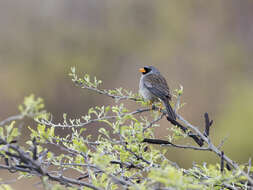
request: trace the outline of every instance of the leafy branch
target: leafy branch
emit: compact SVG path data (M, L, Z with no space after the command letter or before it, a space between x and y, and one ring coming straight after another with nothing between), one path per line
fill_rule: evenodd
M185 189L252 189L252 170L251 161L247 166L237 164L221 151L219 146L215 146L209 135L211 130L214 126L207 113L204 114L205 122L205 129L202 133L198 127L191 124L178 113L184 104L179 103L183 92L183 87L175 91L176 95L175 111L177 115L177 121L167 118L165 110L159 110L157 105L147 109L147 104L136 94L121 88L110 90L99 88L102 82L96 78L91 79L89 75L79 78L76 73L76 69L72 67L70 75L74 84L81 88L115 99L115 105L90 108L87 113L79 118L70 118L64 112L62 122L56 123L53 119L53 115L44 110L44 104L42 98L36 98L32 95L25 98L24 104L19 107L20 113L16 116L12 116L0 122L0 156L1 160L0 169L13 173L18 172L20 177L27 177L38 176L44 189L80 189L84 187L88 189ZM195 165L187 170L180 167L165 156L169 147L199 151L212 151L220 158L220 162L215 165ZM16 126L16 121L26 118L25 117L34 119L36 125L30 128L30 137L23 147L17 140L21 134ZM154 131L164 117L173 125L167 129L171 132L167 139L155 139ZM197 145L177 144L177 140L183 138L192 138ZM130 101L139 105L138 110L129 110L121 100ZM85 129L95 124L100 126L98 133L92 136ZM56 131L70 129L67 135L60 135ZM159 149L152 144L161 145ZM146 113L150 117L145 117L142 113ZM58 183L50 183L53 181Z

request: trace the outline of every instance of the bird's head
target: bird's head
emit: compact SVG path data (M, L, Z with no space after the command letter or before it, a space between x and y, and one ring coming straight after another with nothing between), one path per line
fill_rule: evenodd
M147 73L154 74L159 74L160 73L155 67L151 66L144 66L144 67L139 69L140 72L144 75L149 74Z

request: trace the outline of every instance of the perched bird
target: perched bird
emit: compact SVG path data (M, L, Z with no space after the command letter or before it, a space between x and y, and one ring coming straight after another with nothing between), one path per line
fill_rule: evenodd
M169 88L165 79L161 74L155 67L151 66L145 66L139 70L142 74L139 85L139 92L143 97L144 99L149 101L152 103L161 100L164 105L166 108L168 115L171 119L176 120L176 115L169 103L171 99L171 95L169 89Z

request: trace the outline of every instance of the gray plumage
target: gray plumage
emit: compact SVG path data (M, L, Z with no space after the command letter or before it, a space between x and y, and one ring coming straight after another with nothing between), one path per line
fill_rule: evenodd
M176 120L176 115L169 103L171 99L171 95L167 83L165 79L155 67L151 66L145 66L142 75L140 79L139 88L139 92L143 97L146 100L148 100L152 102L152 103L161 100L166 108L167 112L168 112L168 116L174 120Z

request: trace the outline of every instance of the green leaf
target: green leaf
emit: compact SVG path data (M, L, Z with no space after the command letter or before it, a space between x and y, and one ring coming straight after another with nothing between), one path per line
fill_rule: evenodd
M98 121L103 122L107 124L112 127L112 123L110 121L103 119L104 120L100 120Z
M2 127L0 127L0 137L3 138L4 138L4 128Z
M99 131L99 132L109 138L110 138L109 133L109 131L104 128L100 128Z
M80 134L82 134L82 132L86 131L86 128L81 128L80 130Z

